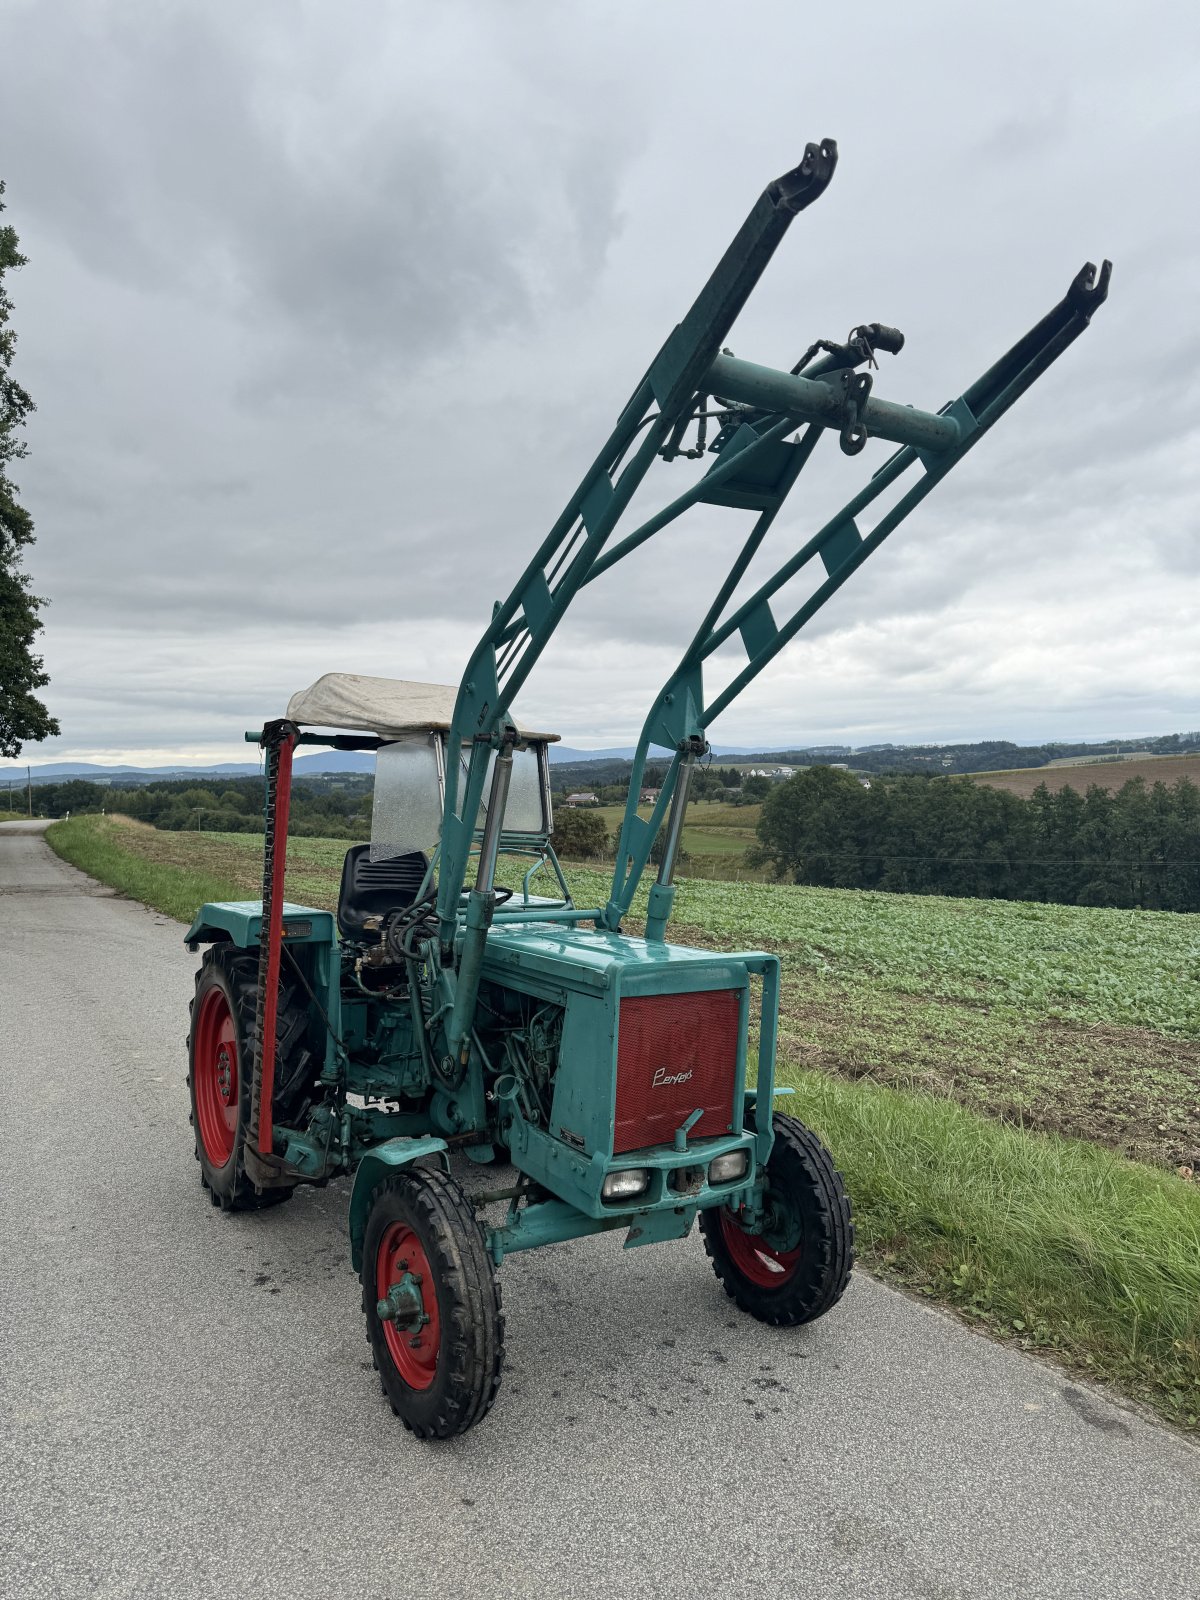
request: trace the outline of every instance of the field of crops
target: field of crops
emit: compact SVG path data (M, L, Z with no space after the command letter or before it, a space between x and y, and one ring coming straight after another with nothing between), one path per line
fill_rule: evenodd
M1022 798L1028 798L1041 783L1054 793L1065 787L1072 787L1082 794L1092 785L1112 791L1139 776L1149 785L1159 781L1170 785L1185 777L1200 785L1200 754L1103 761L1093 760L1076 764L971 774L967 780L1006 790Z
M760 805L735 806L711 801L693 801L688 808L683 838L683 849L696 875L707 878L719 876L734 881L760 879L765 876L764 870L747 868L744 858L746 850L756 842L756 830L762 809ZM625 809L617 804L588 808L602 818L612 835L620 829ZM638 815L649 818L652 807L641 806Z

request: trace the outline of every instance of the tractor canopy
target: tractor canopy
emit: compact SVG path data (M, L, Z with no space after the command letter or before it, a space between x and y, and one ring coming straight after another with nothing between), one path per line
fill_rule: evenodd
M453 686L348 673L326 673L311 686L292 695L287 707L286 718L298 726L369 731L384 741L417 733L449 732L459 689ZM523 741L534 743L557 742L560 735L526 729L517 723Z
M378 740L371 835L371 860L383 860L417 851L432 854L440 842L445 802L448 744L458 690L453 686L344 673L328 673L290 698L286 719L298 727L358 730L374 734ZM503 817L504 845L544 846L552 827L547 748L559 735L534 731L516 723L520 743L513 755L512 775ZM489 771L475 831L483 831L491 788ZM458 753L458 769L465 779L471 748L466 742Z

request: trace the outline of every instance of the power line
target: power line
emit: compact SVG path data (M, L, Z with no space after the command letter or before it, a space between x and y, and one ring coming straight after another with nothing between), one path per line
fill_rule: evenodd
M810 852L815 857L853 861L888 861L912 863L955 864L973 864L1003 867L1016 866L1114 866L1139 867L1145 870L1173 867L1200 867L1200 860L1173 860L1151 861L1105 857L1097 858L1005 858L950 856L899 855L880 852L857 854L832 849Z

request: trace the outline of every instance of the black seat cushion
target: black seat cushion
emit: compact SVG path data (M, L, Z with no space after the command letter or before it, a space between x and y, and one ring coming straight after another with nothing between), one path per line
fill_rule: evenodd
M370 845L352 846L346 853L341 880L337 917L339 931L343 938L365 943L376 943L379 937L378 932L364 930L363 924L368 917L385 915L391 911L406 908L414 903L428 868L428 858L420 851L374 862L370 858Z

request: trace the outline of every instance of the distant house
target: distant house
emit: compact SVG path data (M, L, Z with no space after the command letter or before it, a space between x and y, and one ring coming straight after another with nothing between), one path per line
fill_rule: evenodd
M653 804L657 802L661 793L661 788L645 788L640 791L639 799L639 803L644 804Z
M586 792L569 794L566 798L565 803L567 807L573 808L600 804L599 799L594 793Z

